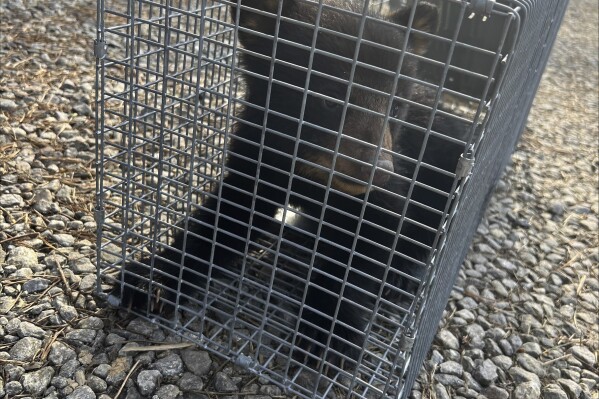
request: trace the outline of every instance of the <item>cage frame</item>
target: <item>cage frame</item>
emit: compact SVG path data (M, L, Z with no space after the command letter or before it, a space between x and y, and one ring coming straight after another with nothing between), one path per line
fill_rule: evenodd
M479 101L473 120L478 123L472 125L467 142L467 150L460 161L451 192L455 196L455 200L447 203L447 207L443 212L445 222L443 228L437 231L429 257L426 261L426 265L451 264L457 261L448 260L452 255L449 251L445 250L448 246L458 253L457 259L464 259L468 246L460 243L456 235L451 231L467 225L475 225L482 216L481 210L488 200L491 189L508 160L508 156L504 156L496 167L483 173L476 170L475 158L487 156L494 142L490 133L510 109L505 98L518 91L515 87L517 80L514 76L524 68L531 80L524 95L516 106L520 107L520 112L515 113L519 116L511 122L510 132L499 138L495 135L495 142L502 142L504 147L513 149L523 128L538 85L540 81L541 73L549 55L549 49L554 40L567 4L567 0L553 0L546 8L545 22L549 22L550 29L541 29L542 23L534 19L534 13L539 7L536 0L508 0L504 2L486 1L446 0L447 3L459 4L461 8L460 23L467 17L467 11L471 11L475 18L485 18L500 13L512 19L505 27L500 40L499 49L506 43L508 33L512 34L511 48L506 53L496 52L492 71L489 76L495 76L496 82L487 79L482 98L488 98L488 101ZM398 329L395 336L391 339L399 342L391 367L399 372L398 385L391 387L393 381L389 378L383 388L372 389L391 395L386 397L406 397L417 376L418 369L433 339L435 328L423 328L433 320L439 320L444 306L443 300L432 304L428 301L433 295L433 291L445 299L449 296L451 286L440 287L434 280L444 280L455 281L459 267L453 267L438 270L434 267L427 267L427 272L415 297L423 299L409 309L404 318L411 320L402 332ZM98 262L97 275L97 295L104 297L100 283L102 279L106 262L102 260L106 245L103 231L106 227L106 221L111 216L104 198L106 191L103 180L105 175L104 162L111 157L104 154L105 146L106 132L110 130L105 124L107 110L105 106L110 97L105 91L107 78L106 71L109 49L106 36L107 32L104 18L106 14L106 0L97 0L98 23L94 51L97 69L96 80L96 123L95 127L97 180L96 181L96 203L94 212L98 230L96 245ZM290 362L286 364L285 372L274 377L268 373L268 369L242 353L243 348L231 351L233 336L229 337L228 347L220 347L208 337L190 337L180 326L170 325L164 320L158 321L161 326L183 335L211 352L265 377L290 392L308 397L306 393L299 392L294 384L295 379L286 377L290 372ZM203 54L199 54L200 65L195 67L196 77L195 92L179 99L196 108L191 120L192 128L191 146L184 149L195 155L198 142L199 118L216 111L200 105L201 96L214 88L202 87L200 77ZM204 31L208 22L213 23L207 15L209 7L208 3L223 5L236 2L226 1L210 2L206 0L197 0L195 4L200 4L200 32ZM133 94L137 86L132 72L129 77L129 106L128 132L132 135L134 130L133 124L139 122L133 115ZM442 91L450 68L450 62L446 62L443 67L443 73L432 108L432 115L443 110L436 109L440 103ZM159 127L159 153L158 164L171 166L164 158L165 125ZM321 393L317 391L321 379L326 380L333 389L337 381L329 379L323 372L324 362L320 367L316 382L311 393L313 398ZM538 37L537 43L542 43L541 49L524 55L520 43L533 40ZM230 123L235 120L230 106L225 116L224 143L223 151L226 151L227 136L230 131ZM233 35L233 48L230 66L230 80L234 80L236 65L237 35ZM468 206L470 198L476 197L476 187L486 192L484 199L478 201L476 206ZM167 116L166 103L168 96L166 85L163 85L161 109L163 119ZM152 252L156 252L156 244L161 240L161 234L157 228L153 232L151 243ZM165 56L162 73L164 77L168 76L168 44L165 42ZM193 204L191 189L185 203L185 209L182 215L189 214ZM165 12L169 17L164 19L167 32L171 27L165 22L170 20L170 5L174 2L169 0L165 2ZM459 28L453 37L448 56L451 61L454 46L458 43ZM197 34L199 48L204 50L204 43L210 39L209 35ZM359 379L357 367L350 378L349 393ZM235 100L234 85L230 83L227 98L229 105ZM130 67L132 71L140 69L132 51L130 55ZM138 3L153 4L153 0L128 0L129 7ZM463 229L469 233L460 239L469 243L475 229ZM129 247L126 243L121 249L122 260L133 255L125 252ZM432 132L433 118L424 130L427 138ZM159 166L157 187L162 187L163 173ZM133 181L132 169L127 167L127 185ZM351 106L348 93L344 101L344 113ZM180 16L192 17L197 8L187 12L181 12ZM189 169L194 170L196 157L191 155ZM210 302L207 288L204 303L204 312ZM187 186L193 187L193 173L189 173ZM161 202L161 191L156 189L156 204ZM135 32L135 18L131 18L130 32ZM409 198L416 182L412 180L407 196ZM514 58L518 60L517 66L521 69L516 71L512 66ZM224 157L220 156L221 172L225 169ZM402 213L401 224L405 219L407 201ZM374 323L372 319L368 324L368 335ZM121 225L127 225L128 210ZM131 148L128 148L127 160L132 158ZM154 223L158 225L158 204ZM224 175L223 171L219 176L221 188ZM391 101L384 119L388 120ZM261 327L258 332L259 337L266 331ZM222 289L235 290L234 284ZM496 108L505 108L502 113L495 112ZM131 204L125 203L122 209L129 209ZM306 82L304 101L307 95L308 82ZM110 239L111 244L118 240L118 236ZM330 189L332 177L331 173L327 188ZM508 93L503 99L501 95L504 89ZM527 25L529 20L536 23L531 27ZM454 219L455 215L462 215L455 223ZM272 74L268 78L271 86L273 79ZM279 18L281 18L281 3L279 3ZM323 8L320 0L319 17ZM184 217L186 229L189 219ZM378 143L378 150L380 153L382 143ZM516 27L515 33L507 28ZM399 237L400 226L396 235L395 240ZM315 50L315 43L311 52L312 57ZM420 168L421 158L415 168ZM132 42L136 33L131 33ZM125 237L130 232L125 232L121 237ZM237 314L233 314L233 325ZM273 49L273 56L276 51L276 44ZM391 258L386 266L388 271ZM424 316L425 312L434 316ZM363 349L359 359L365 354ZM257 342L261 343L262 339L258 337ZM380 293L376 302L381 300ZM371 175L369 184L373 184ZM322 396L330 392L331 387ZM201 311L197 316L204 316ZM220 61L214 60L216 66ZM226 26L227 22L219 21ZM492 83L500 82L492 87ZM235 24L229 27L235 29ZM353 62L355 67L357 58ZM126 202L129 196L125 195ZM167 206L165 209L172 212Z

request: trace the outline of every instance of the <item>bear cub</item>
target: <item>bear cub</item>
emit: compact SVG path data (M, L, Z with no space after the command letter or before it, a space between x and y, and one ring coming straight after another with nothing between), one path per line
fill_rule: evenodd
M399 293L414 294L447 206L454 178L416 165L414 158L453 173L464 146L431 135L425 140L422 130L428 127L431 111L407 105L413 93L413 78L417 78L418 57L427 51L427 33L435 33L438 17L436 6L420 1L416 7L385 13L365 8L362 2L325 0L321 10L317 2L302 0L243 0L230 7L230 16L238 27L238 68L245 84L244 107L238 112L226 153L225 176L221 183L188 218L186 229L178 229L173 242L151 257L126 263L122 271L123 284L112 293L124 305L146 312L172 312L172 304L194 296L197 286L207 285L207 279L239 277L239 266L249 244L272 232L277 210L292 207L309 222L304 235L318 234L306 250L313 255L313 268L307 274L305 304L301 309L298 339L292 357L300 362L315 365L323 361L337 365L357 362L365 344L366 333L381 300L393 302ZM435 115L431 130L458 138L465 127ZM405 27L411 24L412 30L406 41ZM410 127L401 126L398 120L407 121Z

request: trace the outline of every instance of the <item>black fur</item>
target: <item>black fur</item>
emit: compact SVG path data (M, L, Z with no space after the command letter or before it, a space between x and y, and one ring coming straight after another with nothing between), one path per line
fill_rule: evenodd
M309 362L355 360L364 344L364 334L380 291L389 299L397 287L407 289L409 281L402 273L417 277L422 273L416 263L393 253L392 248L416 260L426 260L428 250L409 241L413 238L426 246L432 245L435 234L409 220L437 229L442 221L438 214L414 204L408 206L401 233L404 237L393 247L405 203L401 196L405 195L415 171L414 163L393 153L418 159L425 134L413 128L401 128L393 141L394 123L384 124L386 118L351 108L346 111L342 138L337 132L340 127L348 85L325 75L347 80L353 72L353 82L364 87L353 86L349 95L349 103L384 114L400 115L402 107L388 102L395 83L393 79L404 45L413 53L424 53L427 42L415 32L406 45L403 31L393 24L408 25L410 9L379 17L394 24L366 20L357 61L379 68L373 71L360 64L352 71L357 41L331 34L327 30L358 37L362 8L355 2L328 1L324 3L355 11L353 15L325 8L318 24L324 28L317 36L303 119L305 123L299 130L296 119L301 116L314 29L283 21L277 29L274 18L236 7L231 7L231 15L240 25L239 40L244 47L239 65L245 72L246 98L250 105L243 108L228 148L227 172L218 203L217 188L190 218L186 235L179 232L169 248L137 264L129 263L124 269L124 290L116 292L122 303L143 310L150 309L159 291L162 299L172 302L179 285L183 295L193 297L194 287L205 283L212 262L212 277L236 276L235 266L244 252L248 235L252 243L271 228L276 211L287 204L297 207L311 220L323 220L305 306L301 316L301 332L307 339L300 339L295 358L309 357ZM316 23L316 6L312 3L286 0L280 8L277 0L246 0L240 4L308 23ZM431 135L422 161L452 172L463 148ZM431 32L435 30L437 16L436 7L420 2L413 19L413 28ZM448 198L416 185L410 199L438 210L446 209ZM420 182L448 193L454 180L422 166L415 179ZM439 115L434 118L433 129L453 137L466 127ZM427 128L431 111L413 108L408 114L407 122ZM417 63L408 53L403 62L402 75L416 76ZM409 98L413 87L401 79L394 90L397 96ZM272 39L257 37L249 28L279 38L275 51ZM154 268L152 287L137 276L147 276L150 263ZM337 161L333 167L331 152L338 144L340 149ZM216 236L214 227L217 207L220 213ZM332 189L327 193L326 187L333 169ZM308 46L303 48L287 44L284 40ZM331 351L322 353L329 338ZM368 181L373 181L374 187L366 193ZM331 52L339 57L325 56L322 51ZM276 83L268 85L270 73ZM388 94L372 93L368 87ZM342 280L348 282L341 294ZM269 108L265 123L264 107ZM272 69L273 53L277 61ZM387 271L390 255L392 268ZM356 219L363 211L363 221Z

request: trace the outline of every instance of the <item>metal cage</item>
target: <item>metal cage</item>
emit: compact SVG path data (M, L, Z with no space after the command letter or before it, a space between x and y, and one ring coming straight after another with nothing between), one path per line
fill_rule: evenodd
M238 0L98 0L96 104L97 176L96 194L98 293L116 304L128 295L146 300L134 304L132 311L178 333L202 347L256 373L300 397L406 398L430 345L457 274L493 186L508 159L521 132L568 0L435 0L424 1Z

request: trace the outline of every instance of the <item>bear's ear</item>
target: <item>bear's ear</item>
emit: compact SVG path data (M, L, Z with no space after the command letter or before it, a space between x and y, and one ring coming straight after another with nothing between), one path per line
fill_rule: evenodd
M238 23L240 27L267 34L273 34L275 26L276 20L275 16L264 15L258 12L262 11L277 15L280 0L242 0L238 2L243 6L253 8L260 11L251 10L240 6L239 13L237 4L230 5L230 10L231 20ZM249 39L251 34L246 35L240 35L240 40L243 42Z
M416 7L413 20L411 27L417 30L429 33L434 33L437 31L439 23L439 15L437 7L435 5L425 2L419 2ZM427 51L429 44L429 39L417 33L413 32L410 35L410 42L412 45L413 52L421 55ZM412 9L412 7L406 7L393 12L388 16L389 20L403 26L408 26Z

